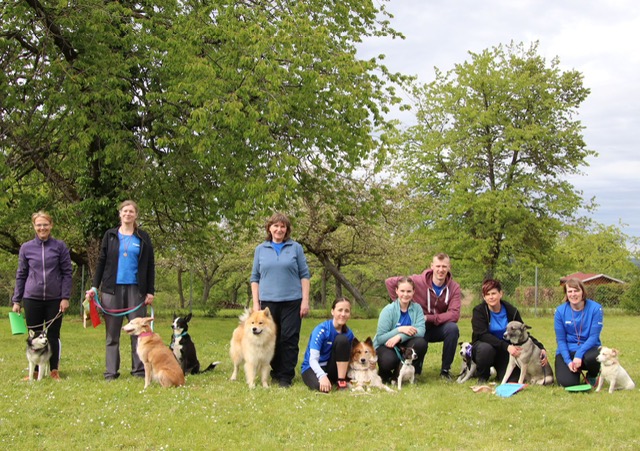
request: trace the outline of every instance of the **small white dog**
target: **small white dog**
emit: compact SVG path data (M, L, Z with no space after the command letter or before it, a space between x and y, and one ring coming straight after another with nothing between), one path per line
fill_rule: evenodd
M617 389L632 390L635 388L635 384L626 371L619 363L618 358L619 351L617 349L609 348L601 346L596 360L601 363L601 374L595 391L599 393L604 383L605 378L610 383L609 393L613 393Z
M402 359L399 368L397 382L398 390L401 390L403 380L413 384L415 381L415 368L413 365L413 361L418 357L413 347L400 347Z

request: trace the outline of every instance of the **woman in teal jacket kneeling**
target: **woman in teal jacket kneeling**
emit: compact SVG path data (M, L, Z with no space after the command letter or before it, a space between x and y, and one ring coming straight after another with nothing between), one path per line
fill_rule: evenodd
M397 379L397 373L401 363L401 357L400 347L413 347L418 358L413 361L416 374L421 374L423 361L427 351L428 344L424 338L425 330L425 320L423 311L421 306L413 302L413 295L415 290L413 281L408 277L403 277L398 282L396 290L397 300L384 307L380 314L374 344L378 358L379 374L385 383Z

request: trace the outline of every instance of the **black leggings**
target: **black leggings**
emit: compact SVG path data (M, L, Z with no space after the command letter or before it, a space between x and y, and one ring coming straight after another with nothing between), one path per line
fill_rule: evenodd
M332 384L335 384L338 380L337 362L349 362L351 351L351 343L345 334L338 334L333 342L331 356L324 369L328 377ZM320 390L320 384L318 379L312 368L308 368L302 375L303 382L312 390Z
M43 301L24 298L23 305L25 312L25 317L28 328L38 334L43 328L44 323L53 319L59 313L61 300L51 300ZM50 361L50 370L57 370L59 365L60 355L60 333L62 321L62 315L47 326L47 337L51 346L52 354Z
M574 373L570 370L560 354L556 354L555 359L555 374L558 385L565 387L583 384L585 382L580 380L582 371L587 371L587 377L592 378L596 378L600 370L600 364L596 359L599 353L597 346L587 351L584 355L582 361L582 366L579 371ZM573 360L576 352L573 352L569 354Z

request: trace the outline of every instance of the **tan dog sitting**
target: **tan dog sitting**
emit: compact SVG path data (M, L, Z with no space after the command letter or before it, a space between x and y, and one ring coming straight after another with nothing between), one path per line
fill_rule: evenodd
M635 388L635 384L626 371L619 363L618 359L619 351L616 349L600 346L599 349L599 354L596 358L597 361L601 363L601 374L595 391L599 392L604 384L604 380L608 381L610 385L609 390L609 394L613 393L616 389L623 390L632 390Z
M126 325L122 329L130 335L138 336L137 353L144 365L145 373L145 389L149 386L152 380L159 382L162 387L181 386L185 384L185 378L184 373L175 357L169 348L163 342L160 336L151 330L152 317L136 318L132 320Z

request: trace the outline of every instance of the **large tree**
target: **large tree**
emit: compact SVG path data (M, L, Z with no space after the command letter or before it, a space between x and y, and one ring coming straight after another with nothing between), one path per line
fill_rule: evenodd
M436 70L435 81L415 88L417 125L408 128L399 169L408 175L407 182L414 193L421 221L432 242L455 257L459 263L477 267L479 276L493 276L500 266L523 260L534 263L544 262L566 219L574 217L582 204L581 194L567 180L567 176L578 172L593 152L587 149L582 134L583 127L577 118L578 108L588 95L580 72L573 70L562 71L558 57L548 61L538 54L537 42L528 47L514 43L470 54L470 59L446 73Z
M330 169L322 172L323 183L330 183L335 174L352 172L363 160L375 156L380 144L373 129L388 127L382 115L395 96L387 81L394 78L376 59L363 61L356 57L355 44L367 36L395 34L384 21L378 21L380 9L367 0L285 2L242 0L181 1L163 0L152 2L79 0L72 3L36 0L2 2L0 22L0 100L1 215L0 248L14 253L27 231L17 234L19 224L27 222L28 212L41 208L51 209L73 249L76 263L94 262L98 243L105 229L117 223L116 202L129 197L140 200L146 227L152 228L159 248L179 237L189 240L190 231L227 219L231 225L253 221L256 215L296 197L300 184L301 165Z

